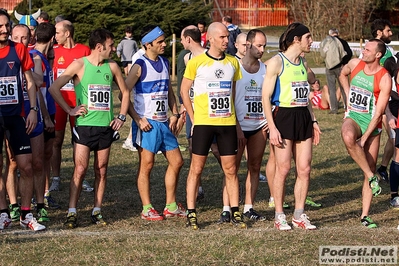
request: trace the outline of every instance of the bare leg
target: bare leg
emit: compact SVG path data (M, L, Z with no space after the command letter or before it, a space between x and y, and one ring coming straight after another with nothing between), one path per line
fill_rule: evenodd
M95 174L94 195L94 207L96 207L101 208L105 191L107 180L107 172L110 150L110 146L109 148L101 150L95 152L94 169Z
M74 143L74 159L75 163L74 172L72 178L70 182L70 191L69 208L76 208L79 197L81 192L83 179L87 172L90 155L90 151L89 147L79 144Z
M179 148L169 151L165 151L165 156L168 161L168 167L165 176L166 198L166 204L172 204L170 203L176 202L176 192L179 175L180 170L184 163Z
M147 150L140 147L138 147L139 161L139 165L137 181L137 185L139 193L142 203L143 206L151 203L150 196L150 182L149 180L151 171L153 167L154 163L154 154L151 152Z

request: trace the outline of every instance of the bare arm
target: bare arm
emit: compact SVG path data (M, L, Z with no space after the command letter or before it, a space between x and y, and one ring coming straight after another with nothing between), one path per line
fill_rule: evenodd
M111 61L110 63L110 67L113 75L113 78L115 82L118 86L121 94L122 99L121 102L120 114L125 115L127 114L128 108L130 104L130 91L127 86L123 78L122 73L119 67L115 62ZM117 118L116 118L111 122L110 126L115 130L119 130L123 125L124 123L125 122Z
M348 78L351 72L358 63L359 63L360 59L356 58L354 58L347 63L349 64L344 65L341 71L339 78L339 80L345 92L347 100L348 98L349 100L348 96L350 87L349 79Z
M194 111L192 106L190 97L189 96L189 92L191 87L193 83L193 80L188 79L184 77L183 77L181 85L181 95L183 102L184 108L185 106L186 111L190 118L193 123L194 119Z
M33 79L31 70L28 70L24 72L24 73L26 81L27 90L30 103L32 103L31 106L35 106L36 104L36 95L37 97L36 90L36 86ZM37 112L35 111L31 111L28 116L26 120L26 133L29 134L34 130L37 124Z

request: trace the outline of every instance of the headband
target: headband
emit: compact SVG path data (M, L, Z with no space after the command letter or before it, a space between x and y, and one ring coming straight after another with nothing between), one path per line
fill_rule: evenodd
M159 28L158 26L156 27L144 36L141 40L141 42L143 45L147 43L150 43L159 37L163 35L164 35L164 33L161 28Z
M295 36L297 36L299 37L304 35L305 34L310 32L308 28L302 24L301 24L298 26L289 33L287 34L286 41L289 42L293 42Z

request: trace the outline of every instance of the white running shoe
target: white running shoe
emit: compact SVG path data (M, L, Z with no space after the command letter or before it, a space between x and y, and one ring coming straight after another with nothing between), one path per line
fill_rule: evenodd
M86 192L91 192L95 189L88 183L88 181L84 179L82 185L82 190Z
M39 231L44 230L47 228L43 225L38 223L36 219L34 218L32 213L28 213L25 217L25 219L24 220L20 220L20 225L24 228L30 229L34 231Z
M287 231L292 229L290 225L289 226L286 220L286 215L284 214L279 214L277 218L274 223L274 225L278 230L283 231Z
M0 230L6 229L11 227L12 221L9 217L7 213L1 213L0 216Z
M49 191L59 191L60 189L60 177L53 177L52 180L51 187L50 185Z
M123 144L122 147L124 149L126 149L132 151L136 151L138 150L134 147L131 138L130 140L126 139Z
M293 218L292 221L294 227L297 228L301 228L307 230L314 230L318 228L316 226L311 224L309 220L309 218L304 212L302 215L301 213L300 219L297 220Z

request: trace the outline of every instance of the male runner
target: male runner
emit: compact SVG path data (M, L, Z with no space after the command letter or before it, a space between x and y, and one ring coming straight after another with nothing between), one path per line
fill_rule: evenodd
M391 78L387 70L380 65L380 60L387 50L383 41L376 39L370 39L362 52L363 55L361 59L356 58L349 61L349 63L343 67L339 79L347 95L347 102L348 109L341 130L342 139L350 155L359 166L364 174L364 178L362 192L362 207L361 222L365 227L372 228L378 227L374 221L368 216L373 195L376 196L380 194L381 190L376 173L376 162L378 155L382 125L381 120L388 102L391 89ZM347 80L350 74L350 81Z
M215 136L217 141L223 170L225 175L226 187L232 213L231 223L242 228L247 228L239 211L239 184L236 171L235 161L237 150L236 116L233 102L235 90L235 82L241 78L241 73L238 61L232 56L225 54L228 44L229 31L222 23L214 22L208 28L208 36L210 47L208 51L188 61L181 87L181 92L183 103L194 126L192 132L192 158L187 181L187 206L188 210L187 223L194 230L198 230L197 216L195 206L199 182L207 157L210 146ZM191 103L189 92L193 84L195 111Z
M310 89L308 81L308 70L301 56L302 52L309 52L312 41L311 33L307 27L299 23L291 23L280 38L280 53L269 60L267 64L267 70L262 90L264 111L268 122L271 147L274 153L275 165L275 172L272 192L275 203L275 227L279 230L291 230L291 226L287 222L283 209L285 181L291 168L291 159L294 155L297 175L294 194L295 198L295 208L292 222L294 227L306 229L316 229L315 225L311 224L307 216L304 212L304 208L309 185L312 153L312 142L318 145L320 131L311 106L308 102L308 96ZM272 113L272 105L277 106Z
M161 56L164 52L166 44L164 32L158 27L150 26L143 27L141 43L145 50L145 54L140 57L134 64L126 80L126 83L129 89L133 89L134 97L134 107L130 104L129 111L129 115L133 118L132 127L132 139L139 155L139 165L137 181L138 188L143 207L141 218L150 221L157 221L172 217L186 217L185 211L181 205L176 203L176 191L180 169L183 165L183 161L175 135L177 121L180 117L177 107L176 100L169 78L169 63L166 58ZM154 160L155 154L160 150L168 161L168 165L165 176L166 198L166 205L163 211L163 216L158 213L151 203L150 196L150 174L154 164ZM167 109L167 105L171 109L172 113L168 124Z
M111 145L117 132L126 120L126 115L130 99L130 93L125 84L120 68L115 61L110 60L111 54L115 51L113 34L109 31L104 29L97 29L92 32L89 38L89 44L91 51L91 55L79 59L71 63L63 73L49 89L54 99L68 115L77 117L75 127L73 128L74 158L75 167L70 184L70 191L69 208L66 222L63 224L68 228L75 228L77 224L77 203L81 192L83 179L87 171L91 151L94 151L94 171L95 175L94 206L91 216L92 222L99 225L106 225L101 212L101 208L106 185L108 163ZM76 94L76 102L73 108L63 97L60 89L71 80L73 80ZM112 84L113 80L117 84L122 94L122 100L120 113L116 119L113 115L113 103Z

